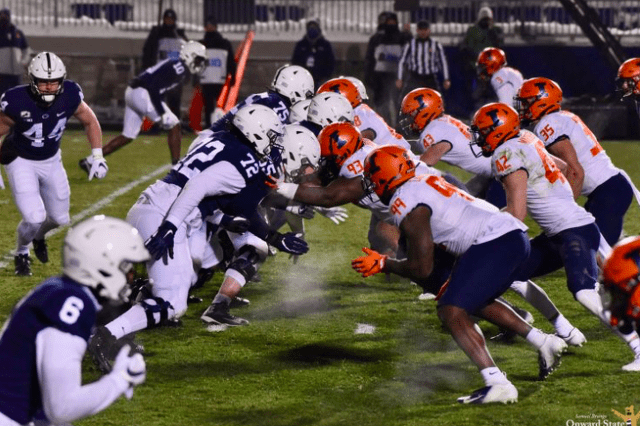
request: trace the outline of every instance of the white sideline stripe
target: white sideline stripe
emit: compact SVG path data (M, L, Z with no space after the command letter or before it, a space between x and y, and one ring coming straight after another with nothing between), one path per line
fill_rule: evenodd
M76 214L70 218L70 224L73 224L100 210L104 207L112 203L115 199L131 190L137 186L147 181L152 179L158 175L168 171L173 166L169 165L164 165L148 174L145 175L129 183L103 198L99 200L90 207ZM0 261L0 269L9 265L9 260L13 260L14 254L14 250L2 256L4 260ZM53 236L69 227L71 225L65 225L52 230L47 234L47 238Z

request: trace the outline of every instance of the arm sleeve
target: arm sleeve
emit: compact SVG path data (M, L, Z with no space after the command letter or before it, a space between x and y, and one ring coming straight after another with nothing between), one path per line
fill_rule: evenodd
M81 337L50 327L41 331L36 338L36 364L42 396L43 408L47 417L52 424L68 423L100 412L113 403L129 387L125 379L115 374L106 375L97 381L83 386L81 380L82 359L86 349L86 341Z
M205 197L210 197L220 195L237 193L245 187L245 179L235 167L230 163L225 160L207 168L201 173L189 180L171 207L167 215L166 220L178 227L185 219L198 205Z

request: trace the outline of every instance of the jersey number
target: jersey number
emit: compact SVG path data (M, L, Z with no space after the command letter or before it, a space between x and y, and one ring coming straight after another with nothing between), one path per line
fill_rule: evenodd
M425 182L439 193L448 198L456 194L465 199L470 201L474 199L456 187L450 184L440 177L435 175L431 175L426 178Z
M180 75L184 73L184 67L181 62L177 62L173 64L173 67L177 75Z
M31 145L34 147L40 147L44 146L43 129L43 123L35 123L31 128L24 132L22 134L31 141ZM66 126L67 119L68 118L64 117L59 119L56 125L52 131L47 136L47 138L52 139L56 142L59 141Z
M71 296L66 299L59 313L60 320L69 325L74 324L78 319L84 306L83 301L77 297Z

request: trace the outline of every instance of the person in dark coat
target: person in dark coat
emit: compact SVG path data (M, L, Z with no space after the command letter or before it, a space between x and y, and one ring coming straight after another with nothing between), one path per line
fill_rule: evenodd
M307 69L313 76L315 87L317 87L333 76L335 65L335 58L333 48L330 42L323 37L318 21L309 21L306 26L307 30L305 35L295 46L291 62L294 65L298 65Z

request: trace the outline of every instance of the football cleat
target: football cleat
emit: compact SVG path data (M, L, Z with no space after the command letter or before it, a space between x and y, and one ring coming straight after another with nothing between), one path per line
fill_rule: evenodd
M31 259L28 254L19 254L14 257L15 273L16 276L32 276L31 267Z
M561 363L561 355L568 347L566 342L560 337L553 335L546 335L545 340L542 346L539 350L539 354L538 358L539 364L539 379L543 380L551 374Z
M204 323L211 324L233 326L249 325L249 321L245 319L231 315L229 311L229 306L223 303L214 303L209 306L206 311L202 314L201 319Z
M117 343L117 339L105 326L101 326L96 329L95 334L90 339L89 344L87 349L96 367L104 374L109 373L112 369L112 364L119 350Z
M44 239L40 240L35 239L32 241L33 245L34 253L37 259L42 263L46 263L49 261L47 244Z
M630 363L623 366L622 369L623 371L634 372L640 371L640 355L636 355L635 360Z
M86 158L82 158L78 163L79 167L87 173L88 176L89 174L91 169L91 165Z
M580 347L584 344L587 340L583 333L575 327L573 327L568 334L569 335L564 336L558 333L555 334L564 340L568 345Z
M418 297L419 300L424 301L435 300L436 296L436 295L427 291L423 291Z
M518 392L514 385L509 382L508 383L489 386L484 387L473 392L471 395L458 398L457 401L463 404L475 404L498 403L513 403L517 402Z

